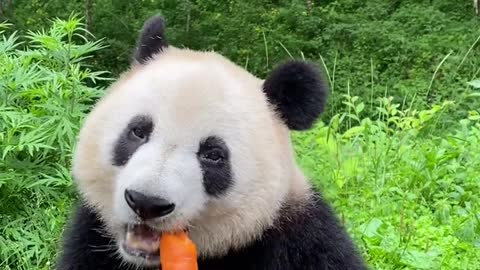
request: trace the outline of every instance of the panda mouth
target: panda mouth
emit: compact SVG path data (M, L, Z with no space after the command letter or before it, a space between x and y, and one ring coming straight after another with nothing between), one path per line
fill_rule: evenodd
M143 223L139 223L137 224L130 224L126 225L125 231L125 237L122 246L125 252L132 256L144 258L148 260L159 260L159 247L161 232L158 230L147 225Z

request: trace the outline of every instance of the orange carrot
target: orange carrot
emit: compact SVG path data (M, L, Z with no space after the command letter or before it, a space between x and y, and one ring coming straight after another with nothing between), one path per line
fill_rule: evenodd
M195 244L190 240L186 232L179 232L175 233L165 233L161 235L160 240L160 258L162 270L198 270L197 259L197 253Z

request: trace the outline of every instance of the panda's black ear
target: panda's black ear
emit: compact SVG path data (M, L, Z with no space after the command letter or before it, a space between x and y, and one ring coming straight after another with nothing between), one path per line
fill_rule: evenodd
M328 93L328 87L321 74L313 64L297 60L292 60L275 68L265 81L263 85L263 89L269 101L275 108L277 112L286 124L292 130L305 130L311 128L324 109Z
M165 27L164 19L160 16L154 16L145 22L137 42L137 46L134 55L134 60L139 63L143 64L147 61L154 55L162 51L163 49L168 47L168 44L166 40L164 35Z

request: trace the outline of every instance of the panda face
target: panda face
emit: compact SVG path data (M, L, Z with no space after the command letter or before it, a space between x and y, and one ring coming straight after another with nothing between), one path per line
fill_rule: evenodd
M139 265L158 265L158 237L164 231L188 230L201 255L215 255L224 253L230 248L244 245L259 235L264 227L271 223L288 187L288 180L291 173L291 154L288 139L288 130L276 117L261 89L262 81L235 66L217 54L180 50L172 47L167 49L156 59L147 65L134 68L110 88L107 94L90 113L82 128L74 162L74 177L87 202L97 209L107 225L106 231L115 237L119 252L126 260Z
M276 68L264 82L216 53L190 51L169 46L163 34L163 19L154 17L144 24L135 55L135 62L131 69L112 85L88 116L81 130L73 161L73 175L85 202L97 212L105 225L105 232L113 237L120 256L138 266L159 266L158 240L162 232L187 230L195 243L200 257L221 256L229 251L241 248L260 237L265 229L272 225L280 208L289 195L296 198L307 195L310 187L296 165L289 136L289 129L302 130L310 128L323 109L326 93L323 81L314 67L304 62L292 61Z

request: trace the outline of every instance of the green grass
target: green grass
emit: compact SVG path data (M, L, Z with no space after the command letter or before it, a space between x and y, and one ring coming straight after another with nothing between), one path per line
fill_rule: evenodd
M339 101L334 109L336 113L310 131L293 134L298 161L312 181L332 203L370 265L375 269L480 269L480 156L480 115L478 110L465 110L465 103L478 102L478 92L466 91L430 105L414 106L414 98L390 98L387 91L381 97L377 94L382 85L372 84L368 100L355 97L347 83L343 96L337 91L331 94ZM30 33L24 38L28 49L19 49L17 35L5 36L0 41L0 199L0 269L50 269L55 260L59 239L74 196L70 171L71 152L82 119L103 91L93 87L103 73L91 71L84 61L91 53L102 48L100 43L86 41L83 26L75 16L67 21L56 20L49 31ZM439 72L446 65L452 65L447 55L439 55L439 61L432 63L429 79L419 79L411 89L402 89L412 94L419 90L415 87L442 84L442 88L449 88L448 81L438 81ZM343 75L329 68L330 84ZM365 72L366 83L374 80L373 63L372 68ZM0 30L9 26L0 23ZM335 64L336 71L343 67ZM459 57L458 62L466 62Z

